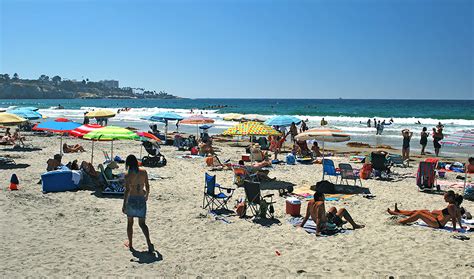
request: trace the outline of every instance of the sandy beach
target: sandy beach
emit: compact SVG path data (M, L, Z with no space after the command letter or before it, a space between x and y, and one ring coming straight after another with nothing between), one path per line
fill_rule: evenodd
M5 151L5 145L0 150L0 156L8 155L18 163L29 164L28 168L0 171L2 185L0 199L1 247L2 277L73 276L77 277L124 276L154 277L158 276L201 277L345 277L349 276L388 277L418 276L472 278L474 263L470 254L474 248L472 240L462 241L452 238L453 233L417 226L400 226L385 211L398 202L400 208L413 209L417 208L440 209L446 206L441 196L417 192L414 176L417 164L413 162L409 168L395 168L396 172L407 177L396 181L363 180L363 185L369 188L375 198L369 199L356 195L337 201L328 201L326 206L346 207L358 223L365 224L366 228L319 239L287 223L290 216L285 214L285 200L274 190L264 190L275 195L275 216L277 221L268 226L235 216L225 216L222 221L201 208L204 183L204 173L208 170L203 159L181 159L176 156L185 153L167 145L161 149L169 164L162 168L146 168L150 175L160 175L163 179L150 181L151 192L148 204L147 221L153 242L158 253L153 256L147 253L145 239L136 223L134 232L135 246L139 252L132 253L123 245L126 238L126 217L121 213L122 199L98 197L91 191L84 191L43 194L37 182L45 169L45 161L58 151L59 137L36 137L27 135L27 143L42 149L34 152ZM309 187L322 178L321 165L276 165L269 176L295 185L295 190ZM115 141L115 153L123 157L129 154L139 155L140 147L137 142ZM243 152L243 148L230 147L225 143L216 143L221 150L218 157L236 162ZM74 139L66 139L67 144L80 143L88 150L84 154L65 154L63 161L90 160L90 142ZM213 171L221 185L232 186L233 171ZM14 172L20 179L19 191L7 190L10 177ZM100 150L109 150L110 143L97 143L95 157L96 162L104 160ZM240 187L235 192L231 204L246 194ZM335 155L335 162L348 162L348 157ZM465 201L464 206L469 210L474 208L474 202ZM454 180L454 174L448 173L448 180ZM119 171L125 171L122 164ZM304 201L302 211L307 207Z

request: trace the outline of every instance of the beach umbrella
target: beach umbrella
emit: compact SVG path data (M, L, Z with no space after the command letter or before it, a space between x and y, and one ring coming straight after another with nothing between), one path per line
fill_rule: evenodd
M223 135L234 136L261 136L276 135L280 135L281 133L269 126L259 122L248 121L250 122L245 122L237 124L232 127L228 128L227 130L222 133Z
M84 135L96 129L103 128L103 126L96 124L86 124L81 126L69 132L69 135L74 137L83 138ZM94 141L92 141L91 154L91 164L93 163L94 143Z
M228 114L222 118L224 119L222 120L229 121L240 121L240 120L243 115L242 114L234 113L230 113L232 114Z
M337 129L325 129L317 128L315 129L311 129L299 134L294 138L297 140L317 140L323 142L322 152L323 156L323 167L324 165L324 146L325 142L344 142L350 140L350 136L341 130ZM324 170L323 172L323 181L324 179Z
M108 126L102 128L96 129L84 135L83 138L84 139L96 141L111 141L111 158L113 158L113 142L116 140L137 140L141 138L134 132L128 129L116 126Z
M440 141L440 144L445 145L463 147L474 147L474 129L469 129L471 130L463 130L457 131L451 134L446 136L443 140ZM465 193L465 189L467 181L467 170L465 170L464 185L463 190L463 194ZM469 157L470 157L472 150L471 148L470 151Z
M36 107L21 107L21 109L34 111L38 111L39 109Z
M161 122L165 123L165 136L167 135L168 121L171 120L177 120L179 124L179 121L184 119L184 117L180 115L173 112L166 111L164 112L160 112L156 114L155 114L148 119L151 121L157 122Z
M103 110L99 110L93 111L86 113L85 117L92 118L108 118L113 117L117 114L113 111L104 109Z
M197 138L199 134L199 129L198 125L214 123L214 120L210 118L202 116L203 115L194 115L187 118L186 118L179 123L183 124L196 125L197 131Z
M249 114L241 116L241 120L244 121L251 121L262 122L266 121L266 118L263 116L255 114Z
M62 154L62 141L63 135L64 133L68 133L80 126L82 125L80 124L75 122L69 121L65 122L63 121L59 121L53 120L55 121L46 121L38 124L33 127L33 130L46 131L52 132L55 133L60 133L61 137L60 138L60 154Z
M19 116L28 120L35 120L43 118L43 116L39 113L36 111L26 109L22 108L16 108L18 109L9 110L8 112Z
M443 140L440 141L440 144L444 145L459 146L474 147L474 129L469 129L471 130L465 130L457 131L451 134L446 136Z
M161 141L159 138L152 134L147 132L137 132L137 134L140 138L141 141L145 141L154 140L158 142L162 142Z
M199 125L199 129L203 129L204 130L212 128L214 126L205 124L200 126Z
M0 113L0 124L3 125L7 126L14 125L18 125L27 121L27 119L21 117L15 114L14 114L3 112L4 113Z
M302 121L298 118L293 116L286 115L282 115L280 116L276 116L266 121L265 120L265 124L272 126L289 126L293 123L298 124Z

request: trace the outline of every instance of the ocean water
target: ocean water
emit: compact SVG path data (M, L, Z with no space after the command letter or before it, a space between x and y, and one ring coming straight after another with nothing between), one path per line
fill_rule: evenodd
M236 123L221 120L227 113L257 114L267 118L277 115L294 115L302 119L307 120L310 127L318 127L322 116L326 119L331 127L340 128L351 135L351 141L365 142L373 145L387 144L397 148L401 148L401 129L408 128L415 132L411 144L413 150L419 150L419 134L423 126L427 127L429 131L440 121L446 126L444 131L446 135L458 130L469 129L474 129L474 100L369 100L329 99L187 99L165 100L114 100L110 99L90 100L77 99L71 100L0 100L0 108L5 109L20 106L34 106L40 108L40 112L49 117L66 117L76 120L82 120L84 111L100 108L108 108L114 110L126 107L133 108L127 112L122 112L110 121L114 124L134 126L145 130L150 123L140 119L162 111L173 111L186 117L192 115L191 111L213 118L216 122L211 132L218 133ZM366 124L368 118L387 121L392 117L394 124L385 127L382 137L375 135L375 128L369 128ZM450 147L442 147L442 154L449 155L461 155L470 154L474 155L474 151L468 148ZM180 131L195 132L196 127L180 125ZM433 151L431 140L428 142L427 151ZM59 104L66 108L62 110L54 109ZM422 124L416 124L419 120Z

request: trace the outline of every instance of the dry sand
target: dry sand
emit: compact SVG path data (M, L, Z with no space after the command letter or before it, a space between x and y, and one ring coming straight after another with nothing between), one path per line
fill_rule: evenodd
M59 137L42 138L29 136L28 144L40 147L41 151L27 152L0 151L0 156L11 155L17 163L31 164L29 168L13 170L0 170L1 191L0 196L1 264L0 277L43 276L54 277L74 276L78 277L93 276L142 276L265 277L294 277L298 276L325 277L367 276L372 277L405 276L455 277L464 278L472 277L474 266L472 254L474 239L463 241L452 239L452 233L415 226L397 226L385 210L398 202L401 208L412 209L419 208L440 209L445 206L442 196L418 193L414 177L395 182L368 180L362 182L376 197L370 200L358 195L338 202L327 202L327 206L346 207L356 221L365 224L366 228L330 237L318 238L288 224L284 199L275 191L268 191L276 194L276 217L280 223L266 226L233 216L226 218L231 224L216 219L201 208L206 167L202 159L179 159L175 156L184 153L166 146L162 150L168 160L168 165L162 168L148 169L148 173L170 178L151 181L151 192L148 204L147 221L158 256L140 252L133 254L122 245L126 239L126 217L121 213L122 198L101 198L88 191L43 194L38 181L45 168L45 161L58 151ZM280 180L293 183L298 187L307 187L321 179L321 165L299 165L293 166L277 165L270 175ZM131 153L138 155L140 150L138 143L128 142L115 142L116 153L123 157ZM83 143L88 152L81 154L66 154L62 161L90 160L90 142L67 138L66 143ZM244 148L227 147L224 143L219 143L221 159L231 159L236 162ZM221 185L232 186L232 171L217 171L217 180ZM144 238L137 224L135 224L135 247L140 251L146 251ZM20 191L7 191L11 173L16 173L20 180ZM96 163L103 158L100 150L109 150L110 143L99 143L96 147ZM414 175L416 162L409 168L396 168L397 173ZM243 188L235 191L235 198L244 197ZM473 202L466 201L464 207L474 210ZM348 162L348 157L339 157L336 162ZM453 174L449 174L449 179L454 180Z

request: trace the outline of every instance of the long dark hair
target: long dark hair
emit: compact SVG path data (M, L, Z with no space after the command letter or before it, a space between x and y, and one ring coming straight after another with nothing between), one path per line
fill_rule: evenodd
M127 168L129 173L132 172L138 173L139 171L138 162L137 158L133 155L128 155L126 159L126 168Z

